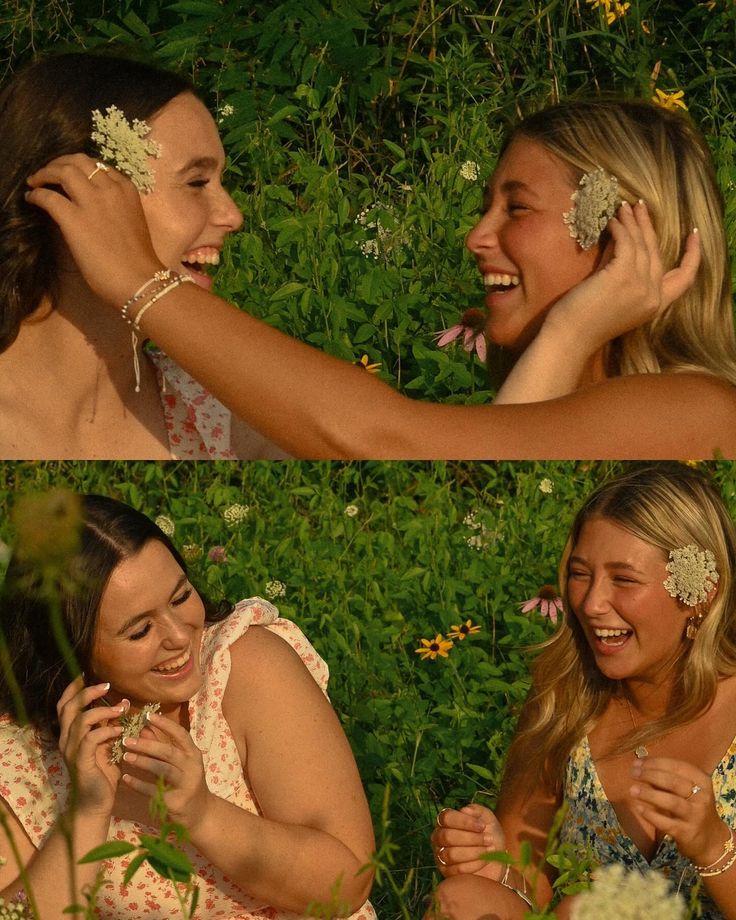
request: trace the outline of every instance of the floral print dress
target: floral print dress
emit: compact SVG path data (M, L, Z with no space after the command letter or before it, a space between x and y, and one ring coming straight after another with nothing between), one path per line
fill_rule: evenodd
M257 597L241 601L226 619L205 629L201 652L204 680L202 688L189 703L190 732L203 757L207 786L211 792L255 814L260 812L244 773L235 741L221 710L230 672L230 646L252 626L266 627L293 646L321 689L326 692L328 667L295 624L278 616L277 608ZM69 777L59 750L42 747L32 727L22 728L6 717L0 719L0 795L17 817L34 846L38 849L52 830L69 794ZM182 912L171 883L144 863L127 887L122 881L131 856L102 862L105 882L97 897L96 914L103 920L182 918ZM196 920L299 920L293 912L276 909L250 897L191 846L184 847L195 868L200 895ZM140 833L156 833L152 828L113 816L108 839L136 843ZM352 916L352 920L377 920L372 907L368 901Z
M664 838L649 863L622 828L612 805L606 796L591 755L588 739L584 738L574 749L568 761L564 787L564 800L569 806L560 833L560 841L573 844L580 850L589 850L600 864L620 863L631 871L645 872L651 870L659 871L668 878L687 900L697 877L690 861L680 855L673 840ZM732 828L736 828L736 741L735 737L712 776L716 807L721 818ZM723 920L723 915L702 888L699 897L703 907L702 920Z

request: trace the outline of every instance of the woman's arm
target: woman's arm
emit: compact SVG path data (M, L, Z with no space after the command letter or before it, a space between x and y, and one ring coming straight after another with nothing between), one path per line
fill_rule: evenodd
M648 375L614 379L553 401L524 405L472 407L434 405L405 398L365 372L294 340L193 285L181 285L152 306L142 320L142 330L234 412L289 453L302 458L612 458L710 458L717 452L736 457L736 401L730 387L714 379L693 375ZM60 158L30 178L29 201L47 210L59 225L76 262L92 289L107 303L119 306L160 267L152 248L137 193L129 181L112 170L86 180L93 162L82 155ZM61 185L67 197L43 186ZM122 321L111 311L110 322Z
M270 905L302 914L309 902L330 903L334 889L345 906L341 914L353 913L367 898L373 873L359 870L369 862L374 843L369 812L353 756L334 711L294 650L285 641L263 628L252 628L231 648L232 666L223 712L237 738L242 731L248 782L263 815L254 815L208 792L196 764L197 752L184 729L162 718L151 719L153 728L169 736L176 747L189 748L190 763L174 754L170 773L171 745L140 739L129 749L136 750L135 766L164 776L173 787L165 796L171 819L185 825L196 848L248 894ZM154 786L131 778L125 782L149 796ZM192 779L181 778L186 771Z
M577 389L595 358L601 355L607 344L627 332L652 320L666 307L685 293L694 283L700 262L699 234L695 231L688 235L681 263L667 273L663 271L657 238L645 204L639 201L633 208L625 202L608 226L611 240L596 271L566 294L551 308L538 334L520 357L496 397L495 404L536 402L563 396Z

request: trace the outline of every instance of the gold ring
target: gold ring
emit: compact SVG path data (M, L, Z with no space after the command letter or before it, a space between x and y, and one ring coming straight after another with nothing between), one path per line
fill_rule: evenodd
M692 797L701 791L701 787L697 784L694 784L691 789L690 795L686 796L686 800Z
M109 171L109 167L102 162L97 161L95 165L95 169L87 176L87 179L91 181L92 178L100 171L106 172Z
M446 849L445 845L438 849L436 856L438 862L444 867L445 867L449 864L442 858L442 854Z
M442 821L442 817L445 812L452 809L447 808L443 808L436 816L436 823L438 827L443 827L445 826Z

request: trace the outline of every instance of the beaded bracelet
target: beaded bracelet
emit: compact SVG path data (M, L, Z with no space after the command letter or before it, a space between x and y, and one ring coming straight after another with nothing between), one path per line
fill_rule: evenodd
M726 866L714 872L710 872L734 850L735 842L734 830L729 827L729 836L723 846L723 852L717 859L710 864L705 866L700 866L693 863L693 868L702 876L706 877L719 874L731 866L736 860L736 851Z
M710 871L699 870L699 875L703 878L713 877L722 874L732 867L736 861L736 852L734 852L729 859L721 868Z
M154 292L153 296L145 303L131 322L132 327L136 331L140 331L140 323L142 318L145 313L151 306L165 295L183 283L193 283L194 279L190 276L180 274L175 276L173 281Z
M169 279L173 273L171 269L165 269L158 271L139 288L129 299L123 306L121 310L121 316L132 326L132 322L128 316L128 309L139 300L140 300L147 288L156 281L165 281Z

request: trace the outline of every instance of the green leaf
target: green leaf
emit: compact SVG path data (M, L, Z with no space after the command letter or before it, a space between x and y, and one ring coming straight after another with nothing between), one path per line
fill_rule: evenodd
M146 852L141 852L132 859L124 875L124 885L128 885L137 871L146 859Z
M136 849L136 846L126 841L110 841L94 848L77 861L80 864L85 864L126 855Z

